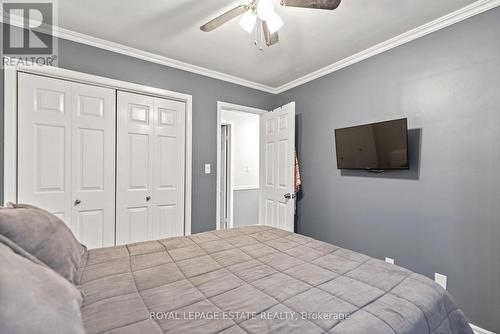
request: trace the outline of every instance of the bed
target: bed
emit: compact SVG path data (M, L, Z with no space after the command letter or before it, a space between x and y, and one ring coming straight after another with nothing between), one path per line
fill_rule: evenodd
M323 333L376 334L380 333L443 334L472 334L471 327L448 293L437 284L425 277L400 267L364 255L304 236L265 226L250 226L234 229L207 232L184 237L179 237L87 251L78 272L80 287L84 294L81 312L86 333L225 333Z

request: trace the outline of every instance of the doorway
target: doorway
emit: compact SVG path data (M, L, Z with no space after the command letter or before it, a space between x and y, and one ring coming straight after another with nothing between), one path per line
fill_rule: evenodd
M260 156L260 115L268 111L233 104L219 103L218 114L218 143L217 176L217 230L256 224L259 224L259 194L260 170L259 166Z
M271 113L265 110L221 102L218 102L217 115L217 160L216 229L232 228L257 224L270 226L294 232L295 185L295 163L294 154L295 132L295 101L274 109ZM222 124L230 125L229 148L223 156L222 130Z

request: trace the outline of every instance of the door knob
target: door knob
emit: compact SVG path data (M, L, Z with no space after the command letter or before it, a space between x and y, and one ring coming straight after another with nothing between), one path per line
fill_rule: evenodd
M296 195L295 197L295 194L288 193L284 195L284 198L288 200L291 199L295 199Z
M74 201L74 204L75 206L81 204L81 200L77 199Z
M146 196L146 201L150 201L151 200L151 196Z

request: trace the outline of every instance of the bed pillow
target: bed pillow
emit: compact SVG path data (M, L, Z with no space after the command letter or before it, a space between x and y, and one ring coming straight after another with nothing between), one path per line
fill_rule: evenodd
M25 254L23 250L0 235L0 333L23 334L50 334L54 333L81 334L85 333L80 311L82 296L78 289L51 269L35 259L31 258L29 254Z
M0 233L9 239L74 284L79 284L78 270L81 264L83 255L86 250L85 246L81 245L64 222L54 215L44 210L33 206L20 204L8 204L8 206L0 209Z

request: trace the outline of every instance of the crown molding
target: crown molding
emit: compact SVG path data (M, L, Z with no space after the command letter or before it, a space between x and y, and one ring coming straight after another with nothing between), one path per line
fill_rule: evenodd
M389 50L417 39L491 9L500 6L500 0L478 0L470 5L406 32L325 67L278 87L274 87L241 78L206 68L177 60L117 43L58 27L54 27L54 33L56 37L102 49L185 71L224 81L273 94L279 94L286 91L347 67ZM22 20L12 22L13 25L22 27ZM0 17L0 23L4 19Z
M389 50L417 39L479 14L496 7L500 5L500 0L480 0L451 13L390 39L376 45L344 59L327 66L281 86L276 88L278 94L286 91L347 67Z
M191 64L149 52L141 50L113 42L61 28L57 28L58 37L64 39L83 44L133 57L150 62L178 69L235 84L270 93L276 94L276 88L220 72L203 67Z
M44 24L40 29L41 31L49 34L52 33L55 37L94 47L121 54L150 62L170 67L189 72L239 85L273 94L277 93L276 88L213 70L177 60L117 43L55 26L53 31ZM10 23L12 26L24 27L24 23L22 18L13 16ZM3 22L3 15L0 15L0 22Z

